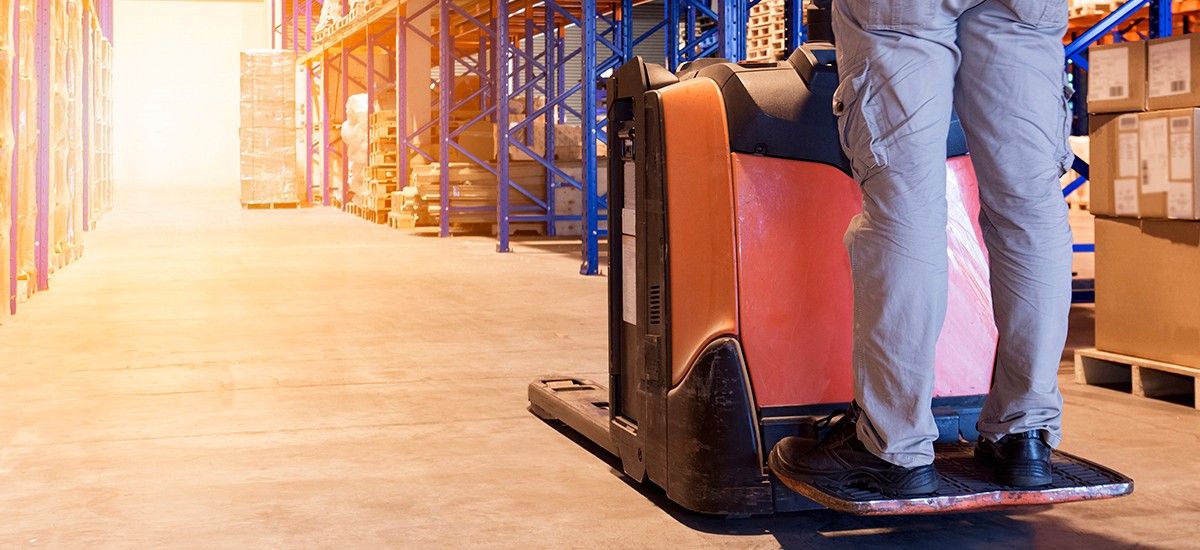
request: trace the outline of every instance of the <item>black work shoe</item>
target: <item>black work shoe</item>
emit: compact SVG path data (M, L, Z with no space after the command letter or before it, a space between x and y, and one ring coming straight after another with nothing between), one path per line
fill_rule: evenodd
M995 480L1000 484L1018 487L1035 487L1049 484L1052 480L1051 457L1054 450L1045 442L1042 430L1034 430L1022 433L1006 435L995 443L980 435L973 456L978 460L993 467Z
M779 442L769 454L769 467L786 485L799 492L798 485L806 484L832 488L842 488L858 485L891 497L906 497L930 494L938 490L939 478L934 465L906 468L892 464L870 453L857 437L856 426L859 411L854 405L830 430L820 442L814 445L811 439L788 437Z

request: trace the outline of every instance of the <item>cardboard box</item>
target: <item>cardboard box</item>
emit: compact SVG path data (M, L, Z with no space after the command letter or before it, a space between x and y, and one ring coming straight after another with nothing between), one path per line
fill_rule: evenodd
M1091 115L1089 122L1090 158L1094 160L1090 165L1089 181L1090 191L1090 210L1093 214L1113 216L1139 216L1137 205L1130 209L1128 195L1131 184L1135 189L1140 178L1140 159L1138 155L1137 130L1137 114L1115 115ZM1116 191L1118 187L1123 193L1120 212L1116 207Z
M1147 109L1147 82L1146 43L1137 41L1106 45L1099 45L1089 48L1089 60L1087 105L1089 113L1118 113L1143 111Z
M1193 63L1200 60L1200 37L1190 34L1147 41L1147 85L1148 109L1152 111L1157 110L1194 107L1200 106L1200 71L1194 69Z
M1195 283L1200 276L1200 221L1114 219L1096 218L1096 302L1095 325L1096 347L1102 350L1193 367L1200 368L1200 287Z
M1090 211L1099 215L1155 219L1171 219L1200 220L1200 205L1196 199L1200 194L1200 180L1197 176L1196 167L1200 158L1200 145L1195 132L1200 122L1200 109L1178 109L1136 114L1096 116L1091 119L1091 158L1096 160L1091 167L1091 184Z

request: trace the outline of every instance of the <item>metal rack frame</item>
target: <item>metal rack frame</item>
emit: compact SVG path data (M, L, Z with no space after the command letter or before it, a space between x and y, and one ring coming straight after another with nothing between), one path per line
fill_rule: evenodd
M50 218L50 150L51 122L50 109L51 85L51 0L33 0L35 13L34 37L31 43L35 50L34 60L36 81L37 111L32 118L38 133L36 160L34 165L37 214L34 224L35 241L34 254L36 280L31 282L37 291L49 290L50 260L49 226ZM90 42L87 38L93 30L100 33L110 45L113 40L113 0L84 0L82 17L83 79L79 90L91 90L91 78L102 77L91 68ZM18 230L19 182L20 174L19 147L14 146L11 172L10 229L8 307L10 313L16 314L18 289L17 277L19 266L17 234ZM20 110L19 93L20 67L22 43L19 6L14 4L13 17L12 123L14 136L18 135ZM91 131L82 131L81 135L84 159L81 175L83 202L83 231L90 231L96 221L90 217L92 183L89 162L95 151L89 137ZM89 93L83 91L81 125L90 126L93 107Z
M344 142L330 134L331 121L344 114L344 101L353 85L373 95L375 75L397 81L397 116L406 121L406 54L410 41L420 40L436 51L439 80L434 86L438 116L403 127L399 135L398 173L407 175L412 154L441 165L440 235L449 237L454 215L480 208L454 208L450 202L449 158L452 151L496 176L499 182L496 221L499 253L511 251L510 225L519 222L545 222L551 236L556 221L579 221L583 226L581 274L600 273L600 240L605 237L607 198L598 187L596 152L605 139L603 114L593 112L599 98L596 84L605 72L631 58L634 45L659 32L667 32L665 59L671 71L686 62L714 55L738 62L746 57L746 25L751 7L761 0L664 0L663 18L641 36L634 36L631 14L635 1L521 0L486 2L479 0L435 0L415 6L395 0L335 33L323 44L314 44L311 30L316 0L291 0L292 9L286 11L273 36L295 49L309 76L306 127L310 156L321 153L323 204L330 205L330 168L336 158L342 167L341 198L344 203L348 176ZM1087 71L1083 50L1149 4L1150 37L1170 35L1172 28L1171 2L1165 0L1131 0L1064 49L1069 71ZM555 124L570 116L580 119L584 133L582 177L573 177L554 164ZM509 173L509 147L539 162L547 171L545 201L512 180ZM468 127L490 121L498 126L497 161L473 156L457 139ZM459 72L479 77L481 85L468 99L480 101L483 107L472 119L456 127L450 119L468 100L455 101L453 83ZM348 62L371 64L376 56L354 53L363 43L368 51L385 51L395 69L387 77L368 66L368 83L355 82L348 76ZM803 0L787 0L788 47L796 47L808 38L803 18ZM565 188L581 189L585 202L581 216L556 213L554 193ZM532 129L539 120L546 122L545 154L536 153ZM562 29L576 26L583 37L579 47L568 52ZM524 100L525 119L509 125L509 101ZM581 63L582 80L569 86L563 78L569 63ZM417 138L436 129L441 137L435 153ZM1087 166L1077 161L1076 170L1085 176L1063 189L1067 195L1086 183ZM535 206L513 207L513 197L532 199ZM534 110L532 95L544 94L547 105ZM423 14L436 21L436 28L420 28ZM312 162L305 172L311 199L313 185ZM1077 244L1076 252L1091 252L1095 245ZM314 95L313 79L324 83ZM348 12L346 0L340 0L344 13ZM385 47L394 38L394 49ZM320 141L312 139L319 129Z

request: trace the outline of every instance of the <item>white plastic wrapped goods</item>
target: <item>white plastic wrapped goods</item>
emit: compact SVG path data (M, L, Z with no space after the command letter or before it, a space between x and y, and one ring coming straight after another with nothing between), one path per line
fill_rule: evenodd
M241 175L243 204L299 203L301 192L296 167L296 93L294 52L283 50L249 50L241 53Z
M322 4L319 20L315 28L317 30L322 30L327 27L335 24L342 19L341 12L342 6L340 1L327 1Z
M368 129L369 129L368 104L367 94L356 94L349 97L346 104L346 118L341 127L341 133L342 139L346 145L349 162L349 184L352 191L359 192L369 183L367 172L369 156Z
M9 253L11 240L10 228L12 197L12 153L15 146L11 105L13 100L12 93L12 79L16 77L12 71L12 54L11 25L13 17L13 0L0 0L0 286L3 290L2 296L8 296L11 270ZM8 315L8 299L0 301L0 321Z

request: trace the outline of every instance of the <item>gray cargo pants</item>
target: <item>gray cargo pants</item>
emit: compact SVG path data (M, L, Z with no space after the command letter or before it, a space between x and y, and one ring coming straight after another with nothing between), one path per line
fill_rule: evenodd
M938 433L930 407L934 383L935 346L946 314L948 285L946 171L946 143L952 104L962 121L978 179L982 207L980 220L990 258L990 280L999 339L993 384L977 427L993 441L1009 433L1043 429L1053 447L1061 441L1061 399L1056 376L1066 336L1071 289L1072 238L1058 179L1071 162L1062 39L1067 24L1068 0L834 0L833 20L842 82L835 96L843 146L864 195L863 212L852 221L845 237L853 275L855 396L864 412L857 433L869 450L889 462L909 467L931 463Z

